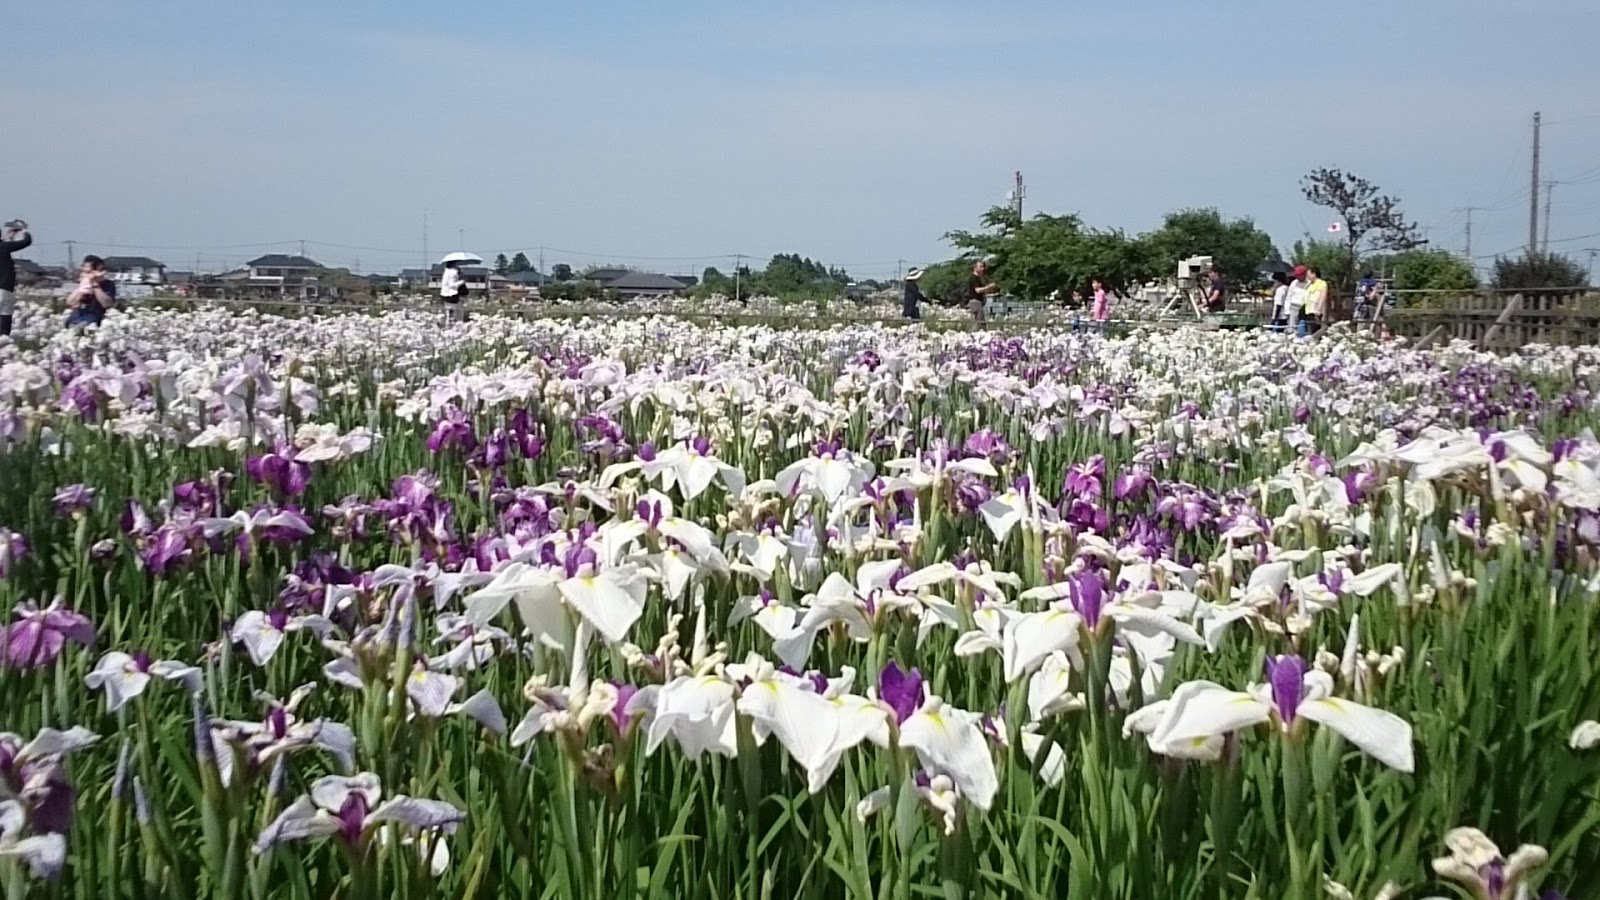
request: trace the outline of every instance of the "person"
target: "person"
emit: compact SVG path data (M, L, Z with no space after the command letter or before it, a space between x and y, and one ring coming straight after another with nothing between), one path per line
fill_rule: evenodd
M0 336L9 335L12 328L17 286L17 270L12 254L25 249L33 243L26 221L17 219L6 223L0 234Z
M980 259L976 263L968 280L965 295L969 310L979 325L986 323L986 310L985 305L987 298L998 292L998 286L988 278L986 261Z
M1382 285L1372 273L1368 272L1363 276L1358 286L1352 318L1360 325L1374 323L1379 319L1383 292Z
M903 314L905 318L915 321L920 319L920 306L926 299L922 293L918 281L923 277L923 269L913 267L906 275L904 283L903 306Z
M1207 312L1213 314L1219 314L1226 311L1227 287L1219 265L1212 264L1209 271L1207 302Z
M78 286L66 299L70 311L67 321L69 327L101 324L107 311L116 306L116 283L107 276L104 260L97 255L86 255L80 265L80 278Z
M445 263L441 276L440 287L441 301L446 305L447 321L464 321L465 316L461 306L466 296L465 280L460 270L459 261L452 260Z
M1110 298L1102 280L1098 278L1094 278L1091 283L1093 300L1092 317L1095 323L1095 330L1103 332L1109 319L1110 307Z
M1270 317L1270 330L1276 333L1285 330L1289 316L1288 298L1292 277L1286 272L1273 272L1272 279L1275 284L1272 296L1272 303Z
M1298 333L1300 320L1303 313L1307 290L1310 286L1309 269L1303 265L1297 265L1293 271L1293 279L1289 284L1285 299L1286 314L1285 319L1286 330L1292 334Z
M1323 280L1319 267L1310 266L1307 273L1310 280L1306 290L1300 330L1300 335L1315 335L1322 329L1328 301L1328 284Z

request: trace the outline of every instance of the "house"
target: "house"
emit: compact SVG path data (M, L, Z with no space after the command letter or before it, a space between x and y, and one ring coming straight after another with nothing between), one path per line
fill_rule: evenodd
M685 285L677 279L661 274L641 272L629 272L604 284L607 291L614 291L624 299L656 298L674 295L685 289Z
M630 269L615 267L599 267L584 273L581 277L584 280L598 283L603 288L610 288L613 282L627 275L632 274Z
M166 280L166 269L165 264L148 257L136 256L127 257L111 256L104 259L105 267L110 279L121 285L163 285Z
M324 266L306 257L281 254L269 254L250 261L242 268L219 276L214 283L200 287L201 296L215 295L231 299L289 298L306 301L338 298L338 288L323 281Z
M398 286L405 289L426 289L430 282L430 271L425 268L406 268L401 271L398 277Z
M534 270L507 273L506 277L513 287L528 290L536 289L541 286L552 283L552 278Z
M698 285L700 281L699 276L685 275L674 275L668 276L679 282L686 288L692 288Z

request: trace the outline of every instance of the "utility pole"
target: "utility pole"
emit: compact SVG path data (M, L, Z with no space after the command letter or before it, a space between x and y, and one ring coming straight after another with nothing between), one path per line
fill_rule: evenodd
M1530 255L1538 249L1538 205L1540 186L1540 161L1541 113L1535 112L1533 118L1533 141L1532 152L1530 214L1528 251Z
M1552 180L1544 182L1545 192L1544 198L1545 202L1544 213L1544 233L1542 250L1545 254L1549 252L1551 210L1552 204L1553 188L1558 182Z
M904 280L903 276L905 260L900 258L897 262L897 268L896 281L899 282Z
M1472 236L1473 216L1475 212L1488 210L1488 208L1480 207L1470 205L1462 208L1466 215L1465 232L1465 245L1464 254L1469 263L1472 259Z
M67 266L70 275L70 270L76 267L74 248L76 241L68 240L64 242L67 248Z
M736 262L735 267L735 294L734 298L737 302L741 297L740 288L740 284L742 264L742 255L736 254L735 257Z
M1025 195L1025 190L1022 172L1019 170L1014 173L1014 188L1012 192L1012 198L1013 206L1016 216L1020 220L1023 214L1023 202Z
M305 247L306 241L302 239L299 242L299 253L300 257L305 258Z
M538 271L541 275L546 274L545 265L545 258L544 249L541 245L539 249L538 264Z

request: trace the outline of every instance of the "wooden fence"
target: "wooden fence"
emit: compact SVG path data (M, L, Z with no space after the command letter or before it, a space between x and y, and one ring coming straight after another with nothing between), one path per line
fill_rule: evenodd
M1397 308L1387 311L1384 317L1390 331L1432 344L1465 339L1487 350L1513 350L1529 344L1600 344L1600 295L1582 289L1536 290L1525 291L1482 291L1466 295L1407 292L1400 294Z

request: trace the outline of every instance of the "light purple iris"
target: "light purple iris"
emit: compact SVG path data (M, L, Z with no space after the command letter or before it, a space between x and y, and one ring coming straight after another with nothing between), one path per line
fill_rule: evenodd
M434 428L427 440L426 445L430 453L437 454L452 447L459 448L462 452L470 454L478 448L478 440L472 424L464 412L458 408L452 406L435 424Z
M66 486L59 489L52 498L52 507L57 516L64 518L81 517L90 510L97 492L96 490L80 483Z
M634 716L626 710L629 703L640 690L636 685L617 682L611 682L617 693L616 702L611 712L611 717L619 736L626 736L631 730L635 723Z
M653 442L649 441L645 441L639 447L636 455L639 460L643 462L653 462L657 458L658 452Z
M981 457L997 464L1003 464L1009 461L1013 456L1011 448L1004 438L986 428L969 435L962 446L963 455L969 458Z
M901 669L896 662L891 661L880 673L878 687L879 698L894 712L897 724L902 724L920 709L926 698L923 680L919 670L914 668L907 672Z
M86 646L94 642L95 627L87 617L62 607L60 599L41 610L30 603L19 603L14 611L16 620L0 631L0 669L30 670L49 666L60 654L69 640Z
M710 439L702 435L697 435L689 443L689 448L691 452L700 457L710 457L712 454L712 445Z
M1285 726L1291 725L1295 722L1304 691L1304 680L1308 667L1304 659L1296 655L1282 655L1266 659L1266 673L1279 718Z
M137 500L129 499L124 505L124 509L120 521L120 527L124 534L131 536L140 537L148 535L154 530L154 525L142 506Z
M190 557L193 533L188 529L169 523L162 526L149 538L140 542L139 556L148 572L160 576L168 573Z
M659 501L641 500L636 503L635 513L650 529L655 530L659 528L664 517L662 506Z

